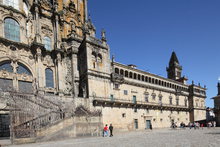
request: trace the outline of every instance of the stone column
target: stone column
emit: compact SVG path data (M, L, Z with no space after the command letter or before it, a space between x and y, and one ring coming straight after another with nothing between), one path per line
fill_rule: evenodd
M78 52L75 47L74 49L73 47L72 52L73 50L72 57L72 65L71 63L72 67L72 77L73 89L73 93L74 97L77 97L79 93L78 86L76 83L77 80L79 80L79 77L77 71L77 64L78 66L77 58L77 54Z
M0 33L0 37L3 37L4 36L3 31L3 26L4 27L2 18L0 18L0 27L1 29L2 28L1 30L0 28Z
M58 12L57 11L58 7L58 3L56 1L54 4L54 20L55 18L54 27L54 48L56 49L60 48L59 33L59 21L58 23L59 19Z
M44 85L44 80L42 76L42 74L46 72L44 71L43 73L42 69L42 52L40 48L37 48L36 51L37 52L36 55L36 62L35 66L37 67L35 67L36 73L36 83L38 86L38 90L39 92L42 91L45 84Z
M84 19L85 23L88 19L88 5L87 7L88 0L84 0L84 15L85 19L84 17L85 21Z
M57 85L58 89L57 89L60 95L61 94L63 93L63 83L62 72L63 74L61 59L61 55L59 52L57 55Z
M16 91L20 90L18 88L18 80L16 75L18 66L16 59L12 59L12 61L11 65L13 68L13 87Z
M39 15L38 0L35 0L34 4L35 16L35 32L36 33L35 36L36 34L35 39L36 42L41 43L40 29L39 16Z

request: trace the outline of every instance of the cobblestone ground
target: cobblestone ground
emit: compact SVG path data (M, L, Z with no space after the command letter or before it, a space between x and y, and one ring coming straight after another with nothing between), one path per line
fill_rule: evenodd
M113 136L115 137L98 137L82 138L65 140L52 142L37 143L33 144L19 145L12 145L9 147L104 147L141 147L145 146L152 147L219 147L220 145L220 128L209 128L211 129L204 128L203 130L201 129L197 130L191 129L180 130L180 129L175 130L165 129L156 130L150 131L146 131L123 133L118 133Z

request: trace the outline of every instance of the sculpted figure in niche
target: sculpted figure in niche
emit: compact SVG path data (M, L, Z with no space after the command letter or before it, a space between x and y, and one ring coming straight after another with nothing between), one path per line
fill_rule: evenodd
M69 11L75 13L76 11L75 5L73 1L71 0L69 6Z

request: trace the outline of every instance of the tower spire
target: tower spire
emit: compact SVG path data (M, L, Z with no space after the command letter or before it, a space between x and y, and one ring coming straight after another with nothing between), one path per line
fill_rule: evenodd
M182 67L179 63L179 61L175 52L173 51L171 55L169 63L169 67L167 67L167 75L169 79L177 80L181 79L182 69Z

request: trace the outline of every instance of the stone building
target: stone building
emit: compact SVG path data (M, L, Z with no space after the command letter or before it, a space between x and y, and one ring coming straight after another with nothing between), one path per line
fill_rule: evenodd
M219 81L217 85L218 91L218 92L217 96L216 96L211 99L214 99L214 108L215 116L214 114L216 123L217 126L220 126L220 83Z
M0 111L0 120L3 122L0 130L7 131L2 128L7 128L11 124L10 132L13 138L26 137L38 139L48 133L55 134L62 131L63 136L76 136L78 130L78 135L93 135L99 131L103 124L108 124L112 123L115 129L122 130L148 129L151 123L154 128L169 127L172 121L177 123L184 122L186 123L205 119L206 113L205 108L206 88L200 86L193 83L188 86L186 77L182 76L182 68L175 53L173 51L167 70L168 78L163 77L137 69L134 65L125 65L110 59L110 49L107 43L104 29L102 30L100 39L96 38L96 29L88 15L87 8L87 0L0 0L0 88L1 92ZM66 133L68 124L72 131Z

